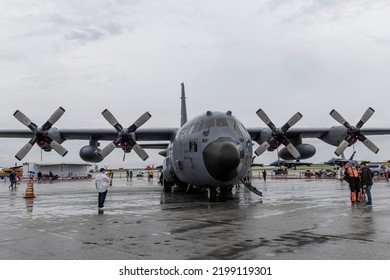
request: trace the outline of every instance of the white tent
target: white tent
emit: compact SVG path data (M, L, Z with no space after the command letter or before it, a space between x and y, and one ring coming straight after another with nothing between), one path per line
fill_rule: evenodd
M78 178L83 178L88 176L91 164L81 163L23 163L23 177L27 177L32 174L36 176L39 171L43 174L48 174L52 172L54 176L58 175L58 178L73 178L71 179Z

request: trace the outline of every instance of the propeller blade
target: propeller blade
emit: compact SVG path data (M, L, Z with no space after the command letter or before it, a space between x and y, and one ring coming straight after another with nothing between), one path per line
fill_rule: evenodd
M255 150L255 154L258 156L265 152L270 146L270 144L266 141L264 142Z
M338 122L344 126L346 126L348 129L350 126L350 125L337 111L333 109L330 113L331 116Z
M50 146L59 154L63 157L69 152L60 144L54 140L53 140L50 142Z
M281 129L284 133L285 132L291 127L297 123L303 116L300 112L297 112L296 114L291 117Z
M274 131L276 128L276 127L267 115L262 109L259 109L256 113L263 122L270 128Z
M363 125L364 124L369 120L375 111L373 108L369 107L363 115L361 119L356 126L356 127L360 129Z
M120 132L124 129L123 128L119 123L115 117L113 115L108 109L105 109L102 113L103 117L119 132Z
M144 161L149 157L148 155L140 145L136 144L133 147L133 149L142 160Z
M349 145L349 142L345 140L343 140L339 145L336 150L335 153L338 156L340 156Z
M18 110L13 114L15 118L21 122L21 123L29 128L34 132L35 132L38 127L35 123L34 123L25 115L20 111Z
M291 155L294 155L292 156L296 159L298 159L302 156L301 155L298 150L297 150L293 144L290 143L286 145L287 150L289 151Z
M108 145L103 149L99 152L99 155L104 158L112 152L116 147L117 146L113 143L111 143Z
M66 110L61 107L59 107L51 116L48 120L42 127L42 129L47 130L49 130L52 126L52 125L56 123L64 113L65 111Z
M23 146L15 156L20 162L27 154L31 149L36 142L36 138L34 136L28 143Z
M151 114L148 112L146 112L136 120L128 129L128 130L130 133L134 132L134 131L145 123L151 118Z
M377 152L378 154L379 149L376 145L362 134L359 135L359 140L369 149L376 154Z

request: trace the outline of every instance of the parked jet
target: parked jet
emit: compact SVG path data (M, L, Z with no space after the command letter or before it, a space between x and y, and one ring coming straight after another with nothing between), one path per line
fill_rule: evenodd
M301 162L296 160L278 160L274 162L273 162L268 165L273 166L279 167L280 166L284 166L288 168L293 168L297 166L310 166L314 163L305 162Z
M225 112L208 111L187 121L187 117L184 84L181 84L181 128L139 128L152 116L147 111L129 127L123 127L107 109L102 112L103 117L116 129L58 129L53 126L63 114L65 110L61 107L56 110L46 123L39 127L20 111L16 111L14 115L20 122L29 128L29 130L0 130L0 137L15 138L32 138L16 155L17 160L22 160L36 143L42 149L46 151L54 150L62 156L66 155L67 151L61 144L66 140L88 140L89 144L81 148L79 157L88 162L100 162L116 148L121 148L125 154L134 150L141 159L146 160L148 156L144 149L149 148L163 149L160 153L163 157L163 186L164 192L170 192L174 184L185 187L206 188L210 189L210 201L216 201L218 192L221 201L226 201L228 190L242 180L247 187L258 194L261 194L245 180L250 172L252 161L252 147L254 142L260 145L254 152L258 156L267 150L272 151L278 148L282 143L285 147L279 151L279 157L286 160L305 159L312 157L316 151L315 146L301 142L303 138L318 138L329 144L337 146L336 153L340 153L359 139L373 152L380 150L364 135L390 134L390 128L374 128L362 129L363 124L372 116L374 110L369 108L355 127L350 125L334 110L329 114L343 125L329 128L292 128L302 118L302 114L298 112L279 128L273 123L265 112L261 108L257 112L257 116L269 127L247 128L229 111ZM102 149L99 148L99 141L111 141L111 143Z
M349 159L345 159L344 153L342 153L341 158L333 158L325 162L323 163L325 164L334 166L333 165L341 166L341 167L345 166L345 164L350 162L353 161L354 157L356 153L356 151L354 151L350 157Z

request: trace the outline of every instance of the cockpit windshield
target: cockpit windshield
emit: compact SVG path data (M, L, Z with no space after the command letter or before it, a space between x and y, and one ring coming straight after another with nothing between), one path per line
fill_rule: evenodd
M229 127L234 129L237 133L241 135L245 135L246 131L242 124L236 120L231 118L202 118L195 121L188 129L189 134L194 133L201 131L208 130L213 127Z
M224 118L217 118L216 121L216 126L219 127L227 127L229 126L228 121L228 119Z

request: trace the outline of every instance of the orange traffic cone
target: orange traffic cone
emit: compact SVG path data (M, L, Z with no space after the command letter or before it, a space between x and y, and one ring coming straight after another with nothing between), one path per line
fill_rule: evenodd
M35 198L34 193L33 183L33 179L30 178L28 182L27 183L27 187L25 193L24 198Z

